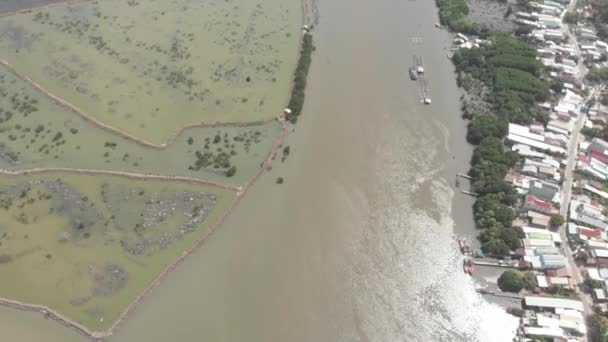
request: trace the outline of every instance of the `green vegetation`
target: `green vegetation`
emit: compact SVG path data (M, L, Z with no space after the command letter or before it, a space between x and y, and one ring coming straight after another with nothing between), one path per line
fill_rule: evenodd
M295 74L291 96L288 107L292 111L286 115L287 120L293 123L295 123L302 110L304 103L308 72L312 59L312 54L314 50L312 35L307 32L303 37L300 55Z
M518 201L518 195L514 188L503 180L509 169L516 165L519 158L517 154L504 149L503 140L508 132L508 122L527 124L536 119L543 119L545 113L540 112L534 105L536 101L546 100L549 95L549 84L538 78L542 73L542 65L536 58L536 51L514 37L506 34L497 33L490 36L490 44L476 48L458 50L453 59L459 78L465 75L483 83L489 91L482 100L491 104L489 112L468 112L472 119L468 126L467 140L476 146L472 157L470 174L474 179L473 186L479 197L474 206L474 214L477 226L482 230L479 237L484 252L491 255L507 255L511 251L521 246L522 230L512 227L514 213L511 207Z
M590 70L586 76L586 80L594 84L596 84L605 83L608 79L608 68L603 68L599 69L596 69Z
M455 54L453 59L457 72L467 74L483 82L491 91L490 96L486 99L493 107L495 113L511 122L527 124L542 114L534 105L535 101L545 101L550 95L548 82L538 78L542 73L542 64L536 58L536 51L514 37L506 34L497 33L491 36L489 45L471 49L461 49Z
M293 111L288 119L293 123L302 110L307 73L314 48L309 33L302 38L302 54L297 62L301 17L299 3L276 0L228 1L153 0L141 1L87 1L34 10L17 15L0 17L0 60L7 60L10 66L0 65L0 170L16 171L38 168L63 168L187 177L237 185L245 183L259 168L283 126L273 118L287 104L294 69L297 65L290 105ZM33 176L5 176L0 184L0 243L0 296L28 303L45 305L92 330L106 330L160 272L191 248L226 211L235 195L232 191L190 183L50 172ZM60 105L24 79L30 79L51 94L74 106L74 112ZM188 128L175 137L180 128L202 123L208 125ZM291 153L288 145L283 150L283 160ZM150 147L138 141L146 141L160 148Z
M480 144L482 140L489 137L500 138L505 137L508 132L508 121L504 118L499 117L495 115L485 115L481 114L474 117L468 125L467 140L472 144L476 145Z
M553 215L550 220L550 223L552 227L557 228L563 225L565 221L564 217L562 215L556 214L557 215Z
M213 187L172 182L54 173L44 176L3 177L0 182L0 248L1 296L24 302L45 305L94 330L107 329L125 309L159 273L204 235L226 209L234 197L234 193Z
M201 178L238 184L242 184L257 171L280 131L281 125L275 121L262 125L240 126L198 127L188 129L164 149L150 148L119 136L99 127L58 105L0 65L0 169L16 170L45 167L80 168L174 175ZM226 172L233 165L240 171L227 180Z
M590 19L597 29L598 35L602 40L608 39L608 3L604 0L592 0L592 10L593 8L592 16Z
M251 123L274 118L289 100L289 90L297 60L302 15L298 3L278 0L256 0L241 2L215 0L194 2L187 0L153 0L141 1L105 0L89 1L32 11L28 13L0 18L0 59L6 60L20 73L28 76L52 93L69 102L99 120L133 135L156 144L165 143L181 127L196 123Z
M507 292L512 292L517 293L524 289L530 291L537 287L536 276L533 272L523 272L516 270L506 270L498 279L498 285L501 290Z
M436 0L436 3L439 9L439 15L441 24L446 26L454 31L461 32L467 34L482 34L487 33L487 28L483 27L478 24L471 21L467 17L469 10L465 0Z
M590 342L608 342L608 319L604 316L599 307L595 306L593 308L594 314L587 316L588 337Z

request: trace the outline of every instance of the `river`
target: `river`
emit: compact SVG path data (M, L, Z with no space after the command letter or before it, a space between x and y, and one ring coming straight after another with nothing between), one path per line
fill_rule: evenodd
M467 170L471 151L464 139L466 126L459 116L459 94L447 55L450 38L446 32L435 28L436 8L431 0L319 0L320 24L314 31L316 47L305 111L289 141L292 153L286 163L279 163L257 183L225 225L198 251L161 283L109 341L251 341L391 341L510 342L517 321L497 306L487 303L474 290L473 280L463 274L456 242L457 235L474 236L470 198L454 192L454 173ZM0 329L14 341L80 341L79 337L36 315L0 309ZM410 81L407 70L414 54L423 56L433 104L427 107L419 103L416 82ZM276 177L284 177L285 184L275 185Z

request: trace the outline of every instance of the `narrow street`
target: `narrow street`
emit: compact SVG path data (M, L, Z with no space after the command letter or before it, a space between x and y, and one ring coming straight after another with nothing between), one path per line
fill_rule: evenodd
M572 251L568 243L567 228L569 204L572 196L573 176L579 149L580 136L586 117L586 113L579 112L571 138L568 154L568 157L564 172L564 182L562 185L562 195L560 213L566 219L566 223L559 230L560 235L564 244L562 248L563 253L568 258L567 271L569 276L574 279L579 286L584 282L584 278L581 273L581 271L577 265ZM591 296L580 291L580 296L584 307L585 315L589 315L593 314L593 302ZM565 23L564 28L565 32L571 39L575 47L578 56L582 56L576 35L569 25ZM579 79L582 83L587 72L586 68L582 62L582 58L579 57L578 63L579 75ZM567 13L574 9L577 1L573 0L568 7L562 14L562 21ZM598 95L598 88L591 88L589 94L585 99L587 101Z
M568 211L572 193L573 177L573 173L577 158L580 132L584 122L585 114L581 113L578 118L572 135L567 163L564 172L564 182L562 186L562 195L560 213L564 218L568 218ZM584 280L579 269L576 264L573 253L568 244L567 229L567 223L561 227L559 231L561 238L564 243L562 250L568 261L567 267L568 275L575 280L578 285L582 284ZM589 295L581 292L580 295L584 305L585 315L592 314L592 301Z

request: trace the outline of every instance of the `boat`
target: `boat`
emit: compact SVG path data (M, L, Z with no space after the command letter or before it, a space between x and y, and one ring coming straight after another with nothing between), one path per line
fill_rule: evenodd
M435 27L440 28L441 28L441 24L439 23L435 23Z
M460 179L459 181L458 177L456 177L455 181L455 185L458 189L460 186Z
M466 259L464 260L463 261L463 267L464 273L471 275L474 273L474 266L471 260L470 259Z
M420 65L421 66L418 66L416 70L418 74L423 74L424 72L424 67Z
M468 241L464 239L459 239L461 240L458 240L459 247L462 254L465 255L471 254L472 251L470 245Z
M424 99L424 104L428 104L427 105L431 104L431 99L427 97L427 98Z
M416 71L414 67L411 67L409 70L409 72L411 80L417 80L417 75Z

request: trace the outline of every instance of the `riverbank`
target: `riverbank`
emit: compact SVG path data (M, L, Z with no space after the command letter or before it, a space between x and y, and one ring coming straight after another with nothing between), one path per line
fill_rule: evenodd
M506 341L496 338L508 324L492 326L500 312L483 301L475 292L470 278L462 273L455 235L476 231L469 222L471 211L465 202L471 199L453 193L453 171L464 171L471 149L463 144L465 123L459 118L458 93L447 54L450 36L432 26L436 19L436 8L429 2L341 0L320 2L323 18L314 35L317 48L311 69L304 112L288 141L292 151L287 163L274 162L271 170L254 184L237 209L205 244L157 286L109 340L124 341L208 340L218 342L317 341L360 340L383 341L401 340ZM433 104L425 107L418 102L416 87L406 73L412 54L423 55ZM44 341L64 341L63 337L51 334ZM280 187L274 182L279 175L286 180ZM27 319L20 323L27 332Z

